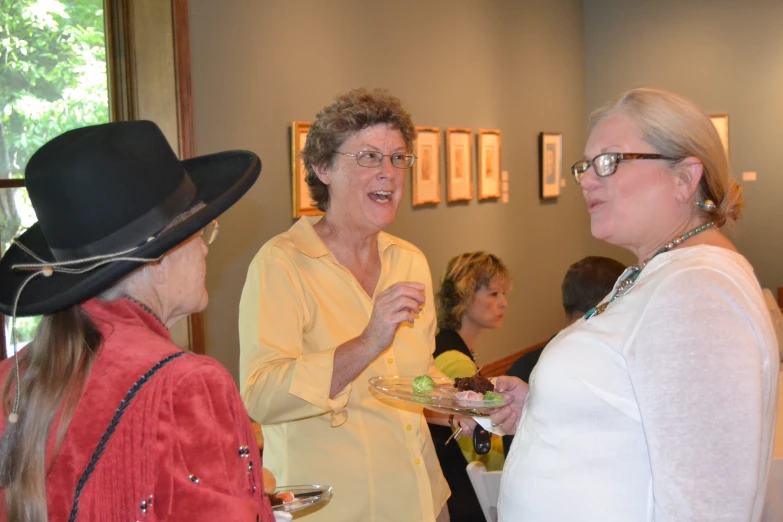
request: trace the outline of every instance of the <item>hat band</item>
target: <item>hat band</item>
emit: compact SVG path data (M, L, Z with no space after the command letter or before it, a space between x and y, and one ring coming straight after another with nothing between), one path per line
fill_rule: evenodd
M73 248L61 248L49 247L57 261L66 261L87 258L102 255L142 244L155 234L164 228L175 218L190 207L196 197L196 188L189 176L186 174L177 188L159 204L126 225L95 242Z

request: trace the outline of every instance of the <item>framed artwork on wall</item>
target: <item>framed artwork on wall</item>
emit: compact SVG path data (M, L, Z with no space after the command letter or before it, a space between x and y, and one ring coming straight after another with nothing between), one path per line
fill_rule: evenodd
M412 202L413 206L437 204L441 201L440 164L440 130L436 127L416 127L417 137L414 143L414 153L416 158L412 172Z
M541 190L540 195L541 199L552 199L556 198L560 195L562 174L562 134L558 133L548 133L542 132L539 138L540 152L539 150L540 168L540 182Z
M300 154L305 145L307 136L311 125L311 122L293 121L291 127L291 157L292 191L292 201L293 217L298 218L305 215L318 215L323 214L313 204L305 178L307 171L301 158Z
M473 196L471 160L471 140L472 130L464 128L446 128L447 157L447 200L451 202L472 200Z
M723 145L728 160L729 156L729 118L727 114L719 114L717 115L711 115L710 119L717 131Z
M498 198L501 196L501 164L500 160L501 154L501 132L497 130L479 129L477 138L478 162L478 200Z

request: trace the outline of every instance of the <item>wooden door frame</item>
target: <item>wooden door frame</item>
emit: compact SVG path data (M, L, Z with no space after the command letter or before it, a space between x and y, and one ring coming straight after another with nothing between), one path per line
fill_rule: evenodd
M195 143L192 104L191 69L191 59L189 35L189 7L188 0L171 0L174 35L175 62L180 153L181 159L187 159L195 156ZM190 349L194 352L200 354L206 354L203 312L199 312L188 316L188 326Z

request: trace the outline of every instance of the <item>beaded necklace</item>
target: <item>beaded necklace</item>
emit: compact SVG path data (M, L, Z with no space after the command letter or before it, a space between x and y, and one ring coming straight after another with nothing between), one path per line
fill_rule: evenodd
M640 265L635 265L630 268L631 273L620 282L611 296L608 300L594 307L587 312L584 317L587 320L604 312L607 307L618 297L625 295L633 288L642 270L646 267L648 263L658 255L671 250L685 241L704 231L710 229L715 225L712 221L697 227L674 239L665 245L649 258Z

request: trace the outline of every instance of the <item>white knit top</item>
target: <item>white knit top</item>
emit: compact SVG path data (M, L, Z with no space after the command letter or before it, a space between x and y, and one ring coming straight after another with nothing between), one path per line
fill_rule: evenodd
M701 245L675 250L655 257L640 275L633 289L610 304L604 313L566 328L546 347L531 377L531 390L504 469L499 506L499 521L564 522L679 522L760 521L774 434L778 370L777 340L760 289L749 263L739 254L717 247Z

